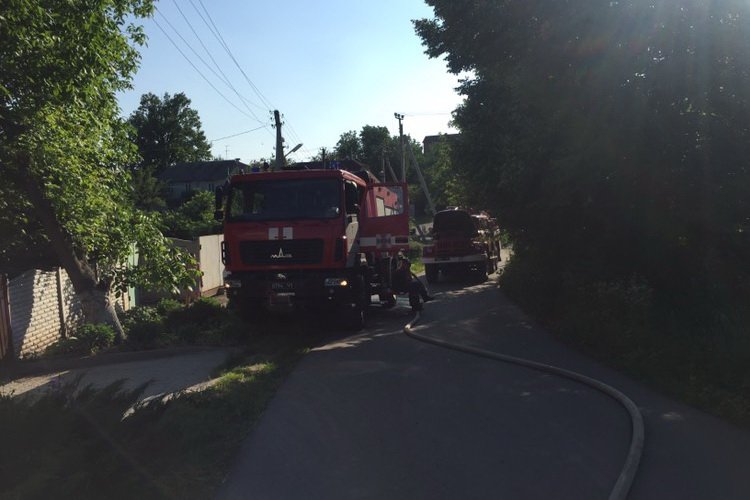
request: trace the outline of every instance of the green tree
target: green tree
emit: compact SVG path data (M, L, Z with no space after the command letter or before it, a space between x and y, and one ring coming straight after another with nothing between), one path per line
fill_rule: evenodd
M458 163L454 158L451 145L446 140L442 140L434 145L429 154L425 155L423 170L431 196L435 205L438 210L443 209L447 206L472 206L473 202L467 192L461 176L454 166Z
M127 87L129 78L137 67L138 54L134 46L144 42L143 30L132 24L132 19L149 15L153 8L150 0L102 0L61 2L50 0L8 0L0 11L0 171L3 182L0 186L0 198L13 198L13 203L23 214L10 239L29 230L26 221L40 221L38 230L49 243L59 263L65 268L82 303L85 320L90 323L109 323L121 330L108 296L111 289L124 290L127 284L152 283L169 288L190 282L189 257L170 246L159 231L153 218L134 209L128 195L130 178L124 166L136 162L136 152L128 139L128 126L119 119L115 93ZM131 268L121 267L135 242L144 265Z
M164 212L162 216L165 228L165 234L182 239L192 239L202 235L221 233L221 227L217 227L217 223L214 219L214 197L213 193L205 191L199 191L193 193L191 197L187 200L177 209Z
M335 156L340 159L359 159L362 154L362 145L357 132L352 130L341 134L335 148Z
M451 72L470 74L459 89L467 98L454 117L463 135L455 149L464 162L458 166L476 200L498 212L515 237L517 262L533 258L550 295L563 298L566 276L589 281L623 280L639 275L657 292L656 302L685 310L706 312L704 320L719 321L728 304L748 295L750 272L744 263L750 255L746 194L750 184L748 156L750 124L750 51L747 44L750 26L739 21L750 14L748 4L732 0L683 2L627 0L618 2L470 1L427 0L435 10L435 18L415 23L431 57L445 56Z
M389 154L393 148L393 142L390 133L386 127L380 126L364 125L359 134L359 141L361 145L361 161L369 166L373 169L379 171L381 163L381 155Z
M166 187L164 183L157 179L154 167L143 166L133 169L131 173L132 195L132 199L136 207L150 211L166 209L166 202L164 194Z
M141 166L152 167L156 175L169 166L179 162L193 162L211 159L210 146L205 137L198 112L190 107L191 101L184 93L178 93L171 96L166 92L162 99L150 92L141 96L140 105L127 120L135 129L134 139L142 158Z

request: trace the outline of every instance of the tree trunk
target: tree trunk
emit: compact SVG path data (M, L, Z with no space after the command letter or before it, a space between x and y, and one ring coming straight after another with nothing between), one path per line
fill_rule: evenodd
M45 195L40 181L31 171L29 158L25 156L20 158L18 164L22 173L27 194L42 225L54 251L71 280L75 291L81 301L85 323L104 323L113 327L118 339L123 339L124 333L114 308L109 299L109 286L97 282L96 275L84 256L80 256L71 240L58 220L51 202Z

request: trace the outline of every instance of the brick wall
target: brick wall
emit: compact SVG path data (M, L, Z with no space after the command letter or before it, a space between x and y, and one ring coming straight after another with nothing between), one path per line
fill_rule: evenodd
M50 271L30 270L10 281L8 288L13 345L15 358L26 357L41 353L50 345L59 339L67 332L71 332L82 322L83 316L80 302L76 296L71 282L64 269ZM119 312L130 308L127 294L117 300L112 293L111 300Z

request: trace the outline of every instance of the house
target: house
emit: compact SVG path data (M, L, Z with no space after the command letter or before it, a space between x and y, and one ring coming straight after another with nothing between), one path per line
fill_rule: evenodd
M216 187L223 185L229 177L242 171L247 172L251 171L249 165L242 163L237 159L232 160L223 160L177 163L167 168L159 175L159 179L166 185L167 199L172 200L177 200L189 193L196 191L214 191Z
M425 136L423 140L423 148L424 154L428 154L431 149L440 142L444 141L450 144L454 143L460 136L460 134L441 134L435 135Z

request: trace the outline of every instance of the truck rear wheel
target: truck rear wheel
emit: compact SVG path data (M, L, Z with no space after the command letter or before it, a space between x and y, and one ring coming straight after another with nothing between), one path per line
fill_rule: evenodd
M478 265L474 271L473 269L473 276L476 281L480 283L487 281L488 277L488 271L489 261L487 261L482 265Z
M425 274L427 282L431 284L436 283L438 280L439 272L439 268L434 264L425 264Z

